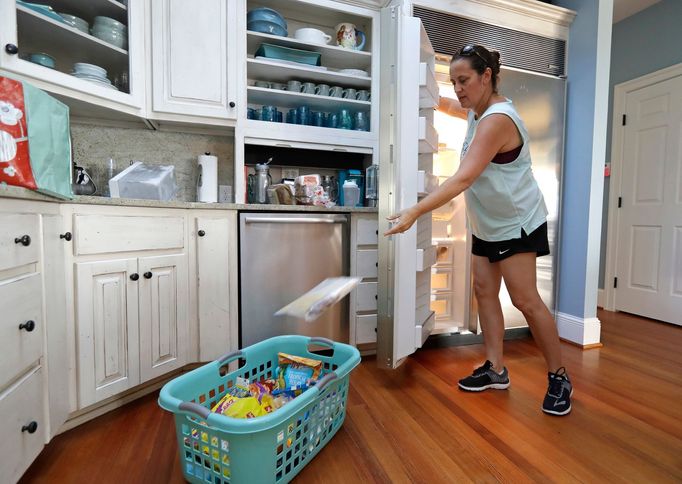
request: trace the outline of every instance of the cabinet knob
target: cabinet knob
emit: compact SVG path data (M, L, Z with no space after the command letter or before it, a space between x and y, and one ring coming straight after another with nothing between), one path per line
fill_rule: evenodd
M198 236L202 237L205 236L205 231L203 230L199 230L198 232Z
M19 244L20 243L25 246L29 246L31 242L31 237L28 235L24 235L20 237L16 237L14 240L15 244Z
M151 279L153 275L153 273L148 271L143 274L144 278L149 279Z
M36 324L33 320L29 320L19 325L19 329L22 330L22 329L27 331L28 332L32 332L35 328Z
M21 432L26 432L26 431L30 434L31 434L35 433L38 427L38 425L36 421L31 421L29 424L22 426Z
M234 101L230 101L229 103L229 107L232 108L233 108L237 105L236 104Z
M130 275L130 279L134 281L137 281L139 278L139 274L135 273L134 273Z
M71 241L72 240L72 236L71 232L67 232L63 234L60 234L60 239L63 239L67 241Z
M8 54L12 55L16 55L18 52L18 47L14 44L9 43L5 45L5 50Z

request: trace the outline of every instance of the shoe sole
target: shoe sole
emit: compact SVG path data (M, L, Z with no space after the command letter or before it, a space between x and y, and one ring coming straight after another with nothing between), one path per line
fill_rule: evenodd
M549 410L542 408L542 411L547 414L552 415L561 416L566 415L571 412L572 406L569 406L566 410L562 412L558 412ZM571 389L569 396L570 399L573 395L573 389Z
M483 391L487 389L495 389L502 390L506 389L510 386L510 382L505 383L497 383L484 386L480 387L468 387L458 383L459 388L465 391L474 392L478 392Z

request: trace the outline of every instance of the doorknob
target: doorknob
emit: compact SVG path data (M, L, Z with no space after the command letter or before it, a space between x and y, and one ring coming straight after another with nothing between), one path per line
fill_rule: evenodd
M71 232L67 232L63 234L60 234L60 239L63 239L67 241L71 241L72 240L72 236Z
M32 421L28 424L23 426L22 427L21 431L24 432L28 431L29 435L35 433L38 427L38 425L36 421Z
M198 236L202 237L205 236L205 231L203 230L199 230L198 232Z
M134 273L130 275L130 279L134 281L137 281L139 278L139 274L135 273Z
M5 45L5 50L8 54L12 55L16 55L18 52L18 47L14 44L9 43Z
M146 272L142 275L147 279L151 279L153 275L152 272L148 272L150 271Z
M28 332L32 332L35 328L35 323L33 320L29 320L24 323L20 324L19 327L20 330L24 329Z
M28 235L24 235L20 237L16 237L14 240L15 244L19 244L20 243L25 246L29 246L31 242L31 237Z

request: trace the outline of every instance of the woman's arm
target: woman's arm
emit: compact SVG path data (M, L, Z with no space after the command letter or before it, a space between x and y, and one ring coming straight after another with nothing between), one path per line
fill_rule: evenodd
M395 215L389 216L388 220L399 220L396 224L383 235L391 235L404 232L409 229L420 216L431 211L435 210L460 194L474 182L508 140L510 133L515 133L516 127L509 117L505 115L490 115L483 119L477 128L476 134L456 173L426 197L413 206Z
M467 110L462 107L458 100L441 96L439 99L439 104L437 108L439 112L440 111L448 115L462 119L467 120Z

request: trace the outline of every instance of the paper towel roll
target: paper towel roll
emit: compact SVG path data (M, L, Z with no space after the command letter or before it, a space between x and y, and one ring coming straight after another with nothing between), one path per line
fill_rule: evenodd
M197 184L197 201L202 202L213 203L217 202L217 189L218 185L217 180L217 157L207 153L198 157L199 173Z

